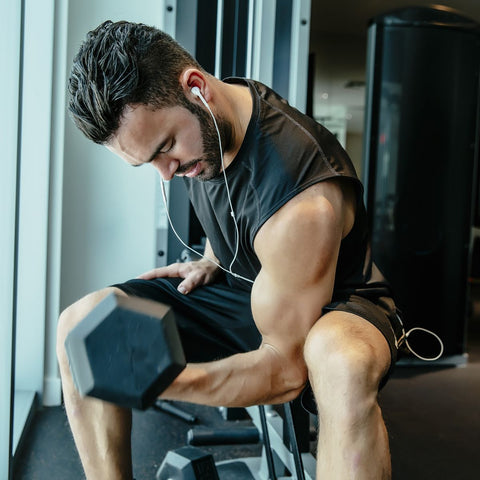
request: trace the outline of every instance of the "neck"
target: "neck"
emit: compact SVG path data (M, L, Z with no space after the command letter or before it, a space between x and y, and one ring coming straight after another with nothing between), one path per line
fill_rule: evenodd
M247 86L235 84L223 84L225 91L226 109L227 117L231 124L233 133L232 140L232 144L228 150L224 152L224 158L226 167L232 162L239 150L243 142L252 114L253 103L250 90Z

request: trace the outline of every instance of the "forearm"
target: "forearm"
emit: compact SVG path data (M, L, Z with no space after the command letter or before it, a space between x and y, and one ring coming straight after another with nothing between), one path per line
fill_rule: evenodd
M304 366L303 359L299 358L294 361L283 359L275 350L268 346L263 346L259 349L251 352L239 354L217 361L199 364L189 364L182 373L161 396L166 399L179 400L214 406L246 406L258 404L282 403L297 397L306 382L307 374Z

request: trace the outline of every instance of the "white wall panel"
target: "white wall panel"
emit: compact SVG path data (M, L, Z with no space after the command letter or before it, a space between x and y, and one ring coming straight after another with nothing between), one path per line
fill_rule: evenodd
M2 2L0 6L0 44L8 47L1 50L2 75L0 75L0 91L4 92L2 103L2 115L0 115L0 143L2 147L0 186L0 280L2 287L0 291L0 325L1 329L0 344L0 426L0 478L5 479L9 478L11 441L11 406L12 386L11 380L14 295L15 212L16 196L17 160L17 138L18 116L21 21L21 2Z

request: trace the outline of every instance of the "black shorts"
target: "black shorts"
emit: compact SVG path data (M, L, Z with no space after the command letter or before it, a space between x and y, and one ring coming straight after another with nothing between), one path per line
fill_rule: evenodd
M239 290L234 290L225 283L216 283L195 289L187 295L182 294L176 290L182 279L176 278L160 278L153 280L132 279L122 284L112 285L129 295L151 299L169 305L174 312L187 362L206 362L223 358L235 354L253 350L259 347L261 342L261 336L254 322L250 305L250 293Z
M250 293L242 290L234 290L225 283L217 283L200 287L185 295L178 292L177 287L181 280L177 278L161 278L153 280L132 279L122 284L112 285L129 295L151 299L169 305L174 311L187 362L197 363L217 360L238 353L254 350L260 346L261 336L253 320L250 302ZM336 310L353 313L367 320L382 332L389 345L392 359L389 371L382 381L381 387L386 383L397 358L397 340L401 335L401 327L393 300L387 296L376 296L375 301L353 294L346 294L323 308L323 313ZM316 409L311 389L307 386L302 395L302 403L308 411L315 413Z

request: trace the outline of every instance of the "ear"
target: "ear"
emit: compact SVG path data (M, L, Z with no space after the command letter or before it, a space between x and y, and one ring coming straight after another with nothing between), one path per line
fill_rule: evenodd
M195 68L188 68L182 72L180 78L180 82L186 95L189 100L194 101L200 101L196 96L191 93L191 89L196 86L200 91L207 102L211 100L211 90L209 87L208 80L206 74L200 70Z

